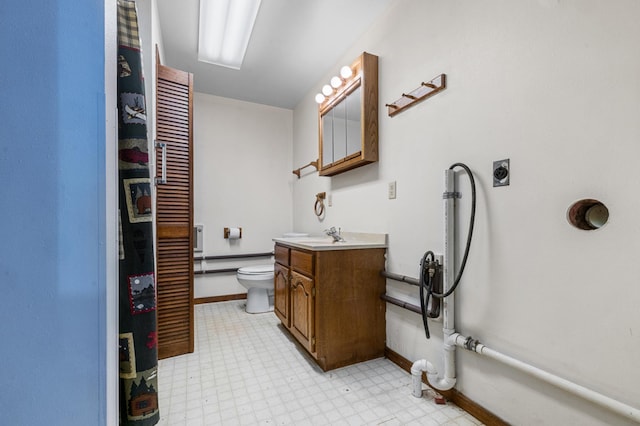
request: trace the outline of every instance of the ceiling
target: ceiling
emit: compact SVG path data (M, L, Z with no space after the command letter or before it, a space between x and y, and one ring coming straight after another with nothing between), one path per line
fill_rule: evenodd
M197 61L199 0L157 0L164 51L164 65L194 73L194 91L219 96L289 109L293 109L308 92L318 86L320 79L332 70L348 48L352 46L372 23L387 10L392 0L262 0L242 67L236 70Z

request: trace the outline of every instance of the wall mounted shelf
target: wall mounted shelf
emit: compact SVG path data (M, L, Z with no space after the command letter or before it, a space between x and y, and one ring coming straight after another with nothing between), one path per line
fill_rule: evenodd
M419 87L408 93L403 93L401 98L390 104L385 104L388 108L388 115L391 117L401 112L423 100L432 96L438 93L446 88L446 74L442 74L427 82L422 82Z

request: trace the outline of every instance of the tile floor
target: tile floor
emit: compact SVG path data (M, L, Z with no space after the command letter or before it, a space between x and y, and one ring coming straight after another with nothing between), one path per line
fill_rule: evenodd
M389 360L382 358L330 371L325 373L294 342L273 313L249 314L244 312L245 300L199 305L195 306L195 353L159 361L159 401L161 413L160 426L237 425L480 425L480 422L453 404L437 405L429 395L421 399L411 396L411 376Z

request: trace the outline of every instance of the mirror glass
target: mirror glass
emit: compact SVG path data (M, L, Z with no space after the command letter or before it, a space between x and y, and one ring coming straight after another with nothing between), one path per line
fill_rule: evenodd
M333 110L329 110L326 114L322 116L322 127L321 132L324 142L322 148L322 164L329 164L333 163L334 154L333 153Z
M333 153L334 157L333 161L346 157L346 145L347 141L346 128L346 98L332 108L333 114L333 137L332 141L333 145Z
M346 105L346 124L347 128L346 137L346 151L345 155L347 157L360 151L361 147L361 101L360 103L361 95L361 87L359 86L345 99Z
M360 86L358 86L322 115L322 132L323 142L322 161L325 166L347 157L360 152L361 148L361 117L360 106L361 102L360 98L361 94Z

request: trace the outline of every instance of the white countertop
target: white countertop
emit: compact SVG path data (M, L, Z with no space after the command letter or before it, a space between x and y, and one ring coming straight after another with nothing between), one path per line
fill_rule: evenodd
M332 237L325 235L301 237L285 237L273 238L274 242L293 247L317 251L361 249L378 248L387 248L387 234L358 233L346 232L342 232L341 236L346 241L334 242Z

